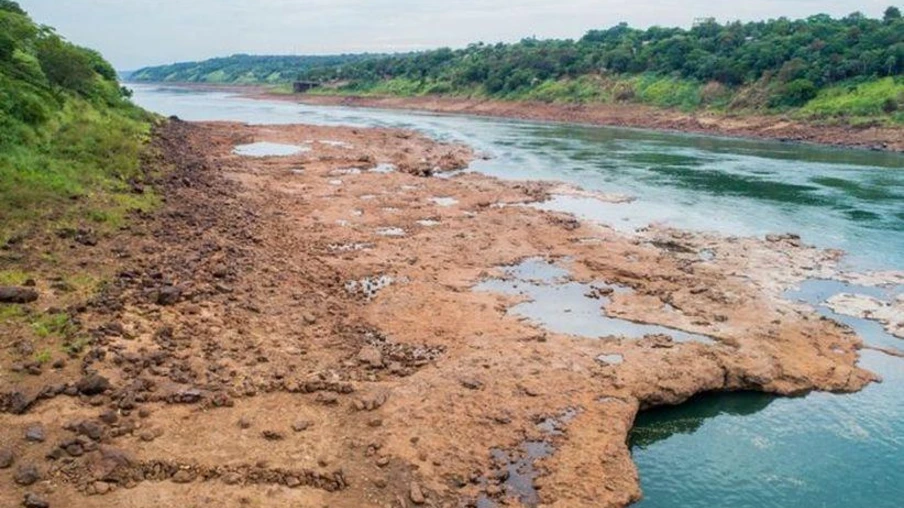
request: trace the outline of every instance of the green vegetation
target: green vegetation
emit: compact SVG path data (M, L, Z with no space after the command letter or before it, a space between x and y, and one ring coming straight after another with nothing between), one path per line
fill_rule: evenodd
M58 220L75 220L86 215L115 227L129 208L150 206L156 198L152 196L130 196L128 181L140 177L139 158L149 131L151 118L128 100L128 91L119 85L115 71L98 53L69 43L49 28L35 24L14 1L0 0L0 243L5 242L22 223L33 219L51 217Z
M721 24L709 19L697 23L691 29L655 27L640 31L623 23L605 30L592 30L578 41L526 39L514 44L475 44L456 50L446 48L409 54L344 56L340 63L297 57L301 63L293 65L288 57L236 57L143 70L138 77L153 81L210 81L236 83L279 83L298 78L328 85L311 93L403 96L436 95L573 103L639 103L686 110L703 108L740 112L790 112L803 117L857 120L866 117L888 122L902 122L904 76L904 22L899 8L889 7L881 19L871 19L857 12L837 20L821 13L802 20L777 19L758 22Z
M139 82L209 83L214 84L274 84L292 82L298 74L312 68L340 66L386 55L366 55L300 56L257 56L240 54L228 57L211 59L201 62L190 62L161 66L143 68L129 75L129 80Z
M68 315L64 313L58 313L54 314L47 314L39 315L31 324L33 331L38 337L45 338L53 336L58 336L63 337L67 336L74 330L74 326L71 321Z

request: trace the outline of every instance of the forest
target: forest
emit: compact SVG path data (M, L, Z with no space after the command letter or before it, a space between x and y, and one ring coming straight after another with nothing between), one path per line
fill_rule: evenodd
M294 80L299 74L314 68L334 68L372 58L383 57L387 55L366 55L304 56L277 56L240 54L197 62L188 62L140 69L128 75L129 81L140 82L163 82L229 84L283 83Z
M328 85L316 93L364 94L409 96L433 94L514 100L577 103L640 103L687 110L705 108L728 111L795 112L811 117L880 118L887 121L904 122L904 20L898 7L889 7L879 19L856 13L837 19L823 13L796 20L782 18L765 21L720 23L712 19L700 19L690 28L656 26L643 30L622 23L607 29L591 30L578 40L540 40L532 38L509 44L476 43L461 49L444 48L416 53L330 57L294 57L304 64L291 65L291 57L239 57L148 69L136 73L136 79L252 83L280 83L297 79L317 81ZM330 58L344 59L330 64Z
M153 196L136 196L128 192L130 180L138 175L140 154L150 129L151 116L129 102L129 91L118 84L115 69L95 51L71 44L50 28L34 23L15 1L0 0L0 227L0 243L7 241L18 223L38 217L54 216L55 220L66 220L65 212L75 209L99 223L117 224L128 209L142 208Z

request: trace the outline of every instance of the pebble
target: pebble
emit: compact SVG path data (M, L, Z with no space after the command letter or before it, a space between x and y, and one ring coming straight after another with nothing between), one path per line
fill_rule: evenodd
M322 392L317 395L316 400L318 402L325 405L334 405L338 403L339 397L338 393L332 392Z
M111 485L106 482L99 481L94 483L94 489L97 495L102 495L106 494L111 491Z
M359 363L366 365L372 368L381 368L384 364L382 351L373 346L369 345L362 348L359 353L357 358Z
M17 484L24 486L32 485L41 479L41 474L37 467L30 464L19 466L13 478Z
M194 479L194 475L188 470L183 469L176 472L171 479L175 483L191 483Z
M411 501L416 505L422 505L426 503L426 499L422 490L419 484L415 482L411 482L409 496Z
M95 374L93 374L80 379L76 385L79 392L86 395L97 395L102 393L110 387L109 380L102 376Z
M14 462L15 458L13 453L10 449L4 448L0 450L0 469L6 469L12 466Z
M305 420L300 420L293 423L292 428L295 432L302 432L308 429L313 425L312 422Z
M27 428L25 434L25 440L32 442L44 442L46 439L46 435L43 426L36 424L37 425L32 425Z
M26 493L24 498L23 505L26 508L49 508L49 503L45 500L36 494L32 493Z

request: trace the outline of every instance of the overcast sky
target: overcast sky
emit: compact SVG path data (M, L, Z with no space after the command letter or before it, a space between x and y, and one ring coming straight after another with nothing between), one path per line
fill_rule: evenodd
M444 46L460 47L472 42L515 41L527 36L567 38L578 38L589 29L607 27L623 21L639 27L654 25L689 26L697 17L714 17L720 20L756 20L782 16L796 18L822 12L839 16L858 10L877 18L893 0L447 0L18 0L38 22L55 27L72 42L100 50L119 70L132 70L143 66L241 53L262 54L322 54L348 52L383 52L416 50Z

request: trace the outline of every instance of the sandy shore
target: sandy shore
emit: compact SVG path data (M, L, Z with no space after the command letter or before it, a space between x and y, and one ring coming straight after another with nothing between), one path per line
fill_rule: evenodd
M191 124L175 121L157 130L154 158L147 161L166 202L119 234L85 243L41 233L8 247L20 262L41 273L35 287L42 297L28 309L66 308L86 340L83 352L28 366L31 332L7 328L2 363L0 443L0 506L18 506L29 492L55 506L425 506L472 506L478 499L523 506L625 506L642 496L626 439L638 411L712 391L748 389L792 396L814 390L855 392L876 378L856 365L861 341L847 329L781 297L784 290L807 278L832 276L840 253L802 246L795 237L729 238L656 228L629 234L531 206L557 193L593 194L552 184L505 182L469 172L448 179L430 176L464 167L472 155L465 147L438 144L408 131L305 126L250 126L228 123ZM574 336L519 317L513 307L530 299L529 291L577 287L579 301L594 300L589 320L607 318L680 330L694 340L677 341L667 332L639 336ZM54 285L54 275L69 270L105 271L112 281L86 302ZM291 156L251 158L232 153L236 145L264 141L305 147ZM40 264L42 253L58 248L67 254L51 267ZM487 279L515 291L473 290ZM533 271L511 268L532 259ZM513 479L513 463L527 472ZM572 308L557 317L567 325Z

